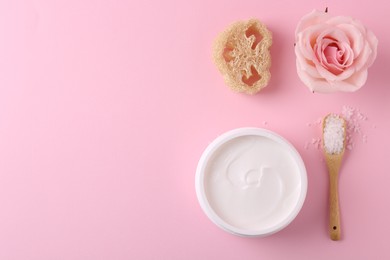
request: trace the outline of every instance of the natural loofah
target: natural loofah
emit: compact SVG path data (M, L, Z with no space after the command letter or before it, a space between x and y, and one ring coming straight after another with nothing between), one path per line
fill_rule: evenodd
M226 83L229 87L235 91L242 92L249 94L255 94L267 85L270 79L271 75L269 70L271 65L271 57L269 49L272 44L272 35L265 25L255 19L247 21L238 21L230 26L218 36L214 44L213 57L216 65L223 76Z

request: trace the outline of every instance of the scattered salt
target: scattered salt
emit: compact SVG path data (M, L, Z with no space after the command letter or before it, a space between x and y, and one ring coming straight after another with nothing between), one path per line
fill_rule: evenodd
M364 124L368 121L368 117L363 113L361 112L359 108L355 108L350 106L344 105L341 109L340 114L345 120L346 124L345 135L345 146L346 150L352 150L355 148L357 141L361 141L363 143L367 143L368 137L364 132L364 127L361 125ZM305 142L304 148L307 150L312 148L319 150L323 147L321 138L317 143L318 138L312 138ZM311 122L307 122L305 126L312 128L320 129L322 122L322 118L318 118ZM371 124L372 130L377 128L377 124ZM322 156L319 157L322 158Z
M307 151L310 147L313 147L317 149L318 151L322 146L322 141L320 137L318 138L314 138L314 136L311 140L306 142L304 146L304 147ZM310 127L314 126L315 127L320 127L320 126L322 122L322 118L318 118L316 121L312 122L310 122L306 123L306 126Z
M355 145L353 136L359 136L361 137L363 142L365 143L367 142L367 138L363 136L361 125L360 123L368 120L367 116L362 113L358 108L354 108L350 106L343 106L342 109L342 115L347 122L346 137L346 141L347 149L349 146L351 151Z
M332 114L325 118L326 119L324 123L324 125L325 123L323 135L324 133L324 147L327 153L334 154L339 154L342 152L344 145L344 132L345 132L343 119L338 116L339 115Z

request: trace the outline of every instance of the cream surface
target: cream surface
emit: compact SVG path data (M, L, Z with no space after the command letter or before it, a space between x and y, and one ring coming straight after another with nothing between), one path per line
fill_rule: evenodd
M285 219L297 203L299 198L301 185L299 169L293 157L284 146L271 139L261 136L251 135L253 136L244 136L233 139L219 147L210 159L206 169L204 182L206 195L209 203L219 217L229 224L241 229L262 230L272 227Z

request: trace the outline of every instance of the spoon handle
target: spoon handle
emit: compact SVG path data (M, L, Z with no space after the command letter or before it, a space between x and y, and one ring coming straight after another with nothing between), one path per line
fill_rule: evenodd
M337 171L330 171L330 180L329 207L330 215L329 226L330 238L333 240L339 240L341 232L340 227L340 215L339 210L338 189L338 175Z

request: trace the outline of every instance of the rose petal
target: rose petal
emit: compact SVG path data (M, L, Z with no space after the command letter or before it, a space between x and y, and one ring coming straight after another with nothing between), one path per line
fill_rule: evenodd
M297 64L297 73L302 82L313 92L328 93L337 92L335 91L351 92L355 91L363 85L355 85L355 83L364 84L365 80L364 75L359 73L355 76L351 78L347 81L342 80L338 81L332 81L330 82L323 78L324 77L318 78L312 77L308 72L308 70L304 69L298 61Z
M363 32L366 30L362 23L360 21L348 16L338 16L331 18L326 22L330 25L332 25L338 27L341 25L351 25L361 32Z
M322 78L314 78L306 72L308 71L302 68L300 63L297 61L296 65L297 69L297 73L302 82L312 91L318 91L319 87L324 88L324 90L319 90L321 91L325 91L327 86L330 85Z
M317 69L319 74L329 82L340 81L344 80L350 77L355 71L354 67L351 67L345 70L341 73L337 75L334 74L322 66L321 65L317 65L316 68Z
M359 88L353 84L352 84L347 81L337 81L336 83L335 81L332 87L334 90L335 91L349 92L353 92L357 90Z
M343 45L342 50L343 48L343 56L344 60L343 61L343 65L346 67L348 67L352 65L354 61L355 55L352 49L351 50L351 46L345 43L341 44Z
M353 63L353 59L354 55L349 45L328 40L324 40L322 48L321 48L323 59L321 63L324 67L334 74L337 75L341 73L347 69Z
M298 46L301 50L303 55L308 59L313 59L314 57L313 47L318 37L326 28L327 27L323 24L318 24L320 25L315 25L305 30L298 34L297 39L296 46Z
M319 10L313 10L312 12L302 17L297 26L295 33L296 36L298 34L309 27L311 27L317 24L321 24L325 22L328 18L329 20L329 16L327 13L318 11Z
M337 26L341 24L349 24L353 23L354 24L355 22L353 18L349 16L330 16L326 23L331 26Z
M354 86L355 86L355 89L353 91L358 89L362 87L366 82L367 81L368 73L367 69L363 69L365 70L362 70L353 74L353 75L346 80L344 81L346 82ZM344 91L346 91L345 89Z
M376 37L371 31L367 30L366 35L366 39L368 43L370 46L371 51L372 51L371 55L367 60L367 66L370 67L373 63L376 58L377 54L378 39Z
M312 92L329 93L331 93L337 91L337 89L331 87L328 82L322 79L323 80L313 80L311 83L312 89L311 87Z
M324 61L321 63L334 74L338 75L339 74L343 71L344 67L343 64L340 63L340 57L338 56L343 56L338 54L339 53L339 49L335 46L328 46L324 49L323 54L325 57L324 56Z
M372 56L376 55L372 49L370 48L369 44L365 44L365 45L362 51L358 57L354 60L354 65L356 68L356 70L360 70L366 68L367 68L372 64L373 60Z
M314 78L308 75L305 70L299 69L299 64L297 67L297 73L302 82L313 92L321 92L325 93L327 92L331 92L335 91L333 89L329 87L329 83L325 80L322 78Z
M295 49L305 58L311 60L315 57L312 47L310 45L310 38L307 42L307 40L303 40L304 34L302 34L302 33L298 35L298 39L300 39L297 41Z
M363 32L359 30L354 26L349 24L342 24L337 27L344 31L349 39L351 48L352 48L355 55L356 56L358 56L362 50L365 43L364 36L364 30Z
M315 65L312 61L310 61L303 59L297 58L297 61L295 62L299 63L300 69L303 70L312 77L317 78L322 78L322 77L318 72Z
M348 37L344 31L339 29L338 27L330 26L328 26L326 30L323 30L321 34L317 37L320 38L330 38L338 42L345 42L349 44L350 44L350 41Z
M336 59L336 55L334 55L335 59L332 61L327 59L326 55L324 53L325 49L331 44L335 46L342 51L342 55L339 55L348 59L354 56L350 54L351 51L349 47L349 40L345 33L341 30L335 27L330 27L323 31L317 38L316 42L317 46L315 52L316 50L316 56L320 61L323 66L329 69L332 69L331 73L337 74L341 72L344 68L346 64L350 64L352 62L345 59L345 62L341 62ZM344 52L347 56L343 56Z

